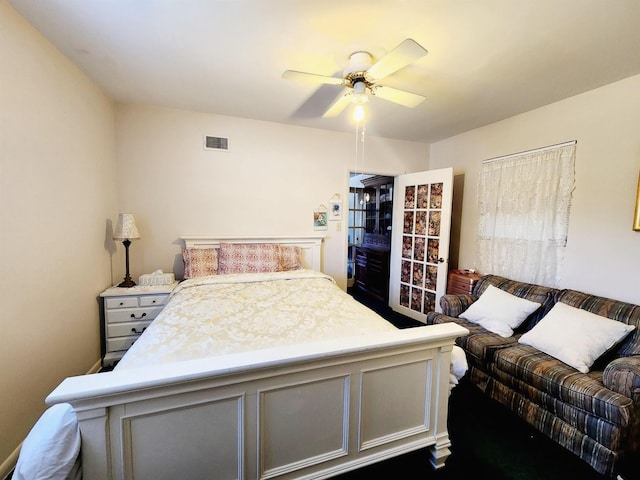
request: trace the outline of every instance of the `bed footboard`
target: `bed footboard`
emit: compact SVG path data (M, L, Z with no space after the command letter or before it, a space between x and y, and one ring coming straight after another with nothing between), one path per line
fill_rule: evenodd
M172 479L179 478L256 479L325 478L420 448L430 447L432 467L442 467L449 453L447 417L451 352L455 338L469 332L453 323L400 330L383 334L241 354L68 378L47 399L48 403L70 402L78 414L82 438L83 479Z

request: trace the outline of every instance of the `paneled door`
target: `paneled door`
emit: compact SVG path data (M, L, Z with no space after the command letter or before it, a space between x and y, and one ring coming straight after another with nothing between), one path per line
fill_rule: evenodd
M426 322L426 313L430 311L440 311L439 300L446 293L453 185L453 168L440 169L403 175L395 177L391 250L389 305L395 311L423 322Z

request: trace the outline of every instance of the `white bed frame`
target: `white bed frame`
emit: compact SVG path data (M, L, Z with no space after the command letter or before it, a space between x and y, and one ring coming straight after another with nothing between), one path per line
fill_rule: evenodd
M83 479L259 479L326 478L427 446L432 467L441 468L450 452L447 419L451 352L455 337L467 334L467 330L452 323L280 348L67 378L47 398L47 404L70 402L78 416L82 438ZM270 239L303 247L307 266L320 266L321 237ZM185 238L186 246L214 245L230 239ZM262 242L265 238L233 239L233 241Z

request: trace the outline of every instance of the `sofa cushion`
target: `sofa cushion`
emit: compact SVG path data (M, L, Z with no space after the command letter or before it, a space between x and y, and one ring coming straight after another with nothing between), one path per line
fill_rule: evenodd
M520 326L517 331L526 331L532 328L548 311L553 306L554 300L554 295L559 291L553 288L529 283L512 280L501 276L488 274L484 276L476 282L473 292L474 296L478 297L491 285L518 297L542 304L542 307L532 313Z
M587 373L595 361L602 355L618 343L636 327L624 324L563 303L559 301L538 324L520 338L519 342L536 348L566 363L583 373Z
M628 425L632 403L631 399L608 389L603 384L601 371L583 374L555 358L527 345L518 344L514 346L495 351L494 375L503 383L512 388L521 390L520 385L527 385L560 401L574 406L579 409L607 420L617 425ZM530 399L536 404L536 398Z
M592 313L631 325L636 327L635 331L624 339L616 348L612 350L609 360L616 358L634 355L640 355L640 306L607 298L567 289L567 290L558 291L555 295L555 301L564 303L571 306L585 310Z
M472 335L468 335L466 340L465 349L467 352L482 361L485 366L493 362L494 356L497 351L504 348L510 347L517 344L520 334L510 337L505 337L489 332L484 333L477 333Z
M434 312L428 312L426 321L427 325L447 323L453 322L469 330L470 334L456 338L456 343L465 350L467 350L467 342L470 337L476 334L485 333L490 333L481 326L470 322L464 319L452 317Z
M446 295L443 295L440 300L440 304L443 314L452 317L457 317L468 308L471 304L477 300L477 297L465 294L450 294Z
M492 285L489 285L480 296L477 301L470 305L469 308L459 315L460 317L480 325L490 331L506 338L513 335L513 330L522 324L526 318L540 307L541 303L531 301L511 294Z
M493 360L494 353L496 350L517 344L518 339L520 335L505 338L497 334L490 332L481 326L461 318L455 318L433 312L429 312L427 316L427 325L453 322L469 330L470 334L456 338L456 344L462 348L467 353L468 359L472 364L478 366L484 370Z

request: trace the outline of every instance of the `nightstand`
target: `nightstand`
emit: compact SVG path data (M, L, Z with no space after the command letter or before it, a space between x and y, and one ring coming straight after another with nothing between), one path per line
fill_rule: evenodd
M103 367L114 366L164 307L173 289L177 286L178 281L168 285L154 286L137 286L129 288L110 287L101 294L103 313L101 331L102 343Z
M472 293L476 283L481 277L481 275L475 272L470 272L467 270L451 270L448 275L447 294L465 294L469 295Z

